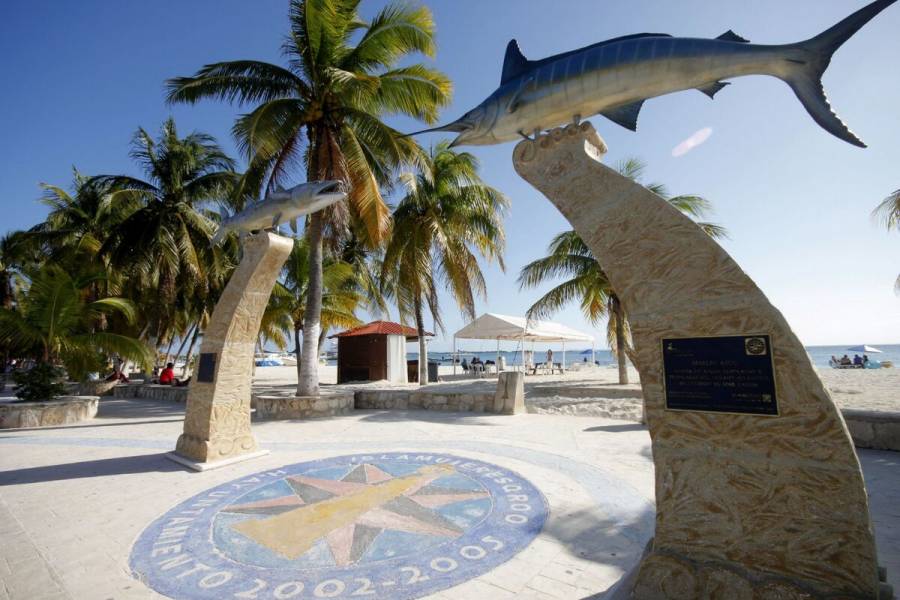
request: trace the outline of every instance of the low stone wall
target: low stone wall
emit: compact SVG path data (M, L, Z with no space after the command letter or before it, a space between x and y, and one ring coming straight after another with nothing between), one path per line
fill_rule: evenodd
M884 450L900 451L900 412L883 412L852 409L842 409L842 413L854 443L857 447L864 448Z
M169 385L141 384L130 384L120 384L115 387L113 391L113 397L120 399L138 399L157 400L170 402L183 403L187 401L189 386L178 387Z
M97 414L99 396L62 396L55 400L44 402L18 402L0 403L0 429L52 426L78 423L92 419Z
M117 385L117 381L88 381L77 384L76 389L77 389L76 393L80 396L108 396L113 394L113 390Z
M455 393L447 392L443 393L397 390L356 390L356 409L417 409L452 412L493 412L495 392L475 393Z
M255 417L260 420L279 420L302 419L321 417L327 417L350 414L354 408L354 393L351 391L339 393L324 393L318 396L288 396L254 395Z

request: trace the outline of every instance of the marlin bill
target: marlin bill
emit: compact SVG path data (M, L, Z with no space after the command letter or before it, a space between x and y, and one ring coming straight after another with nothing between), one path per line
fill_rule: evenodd
M617 38L540 60L527 60L514 39L508 44L499 88L478 106L451 124L417 133L442 131L459 133L452 145L490 145L509 141L597 114L602 115L632 131L636 130L639 113L645 100L678 91L697 89L712 98L727 85L725 80L748 75L769 75L780 79L789 85L812 118L825 130L848 143L861 147L866 146L833 112L826 97L821 79L837 49L867 23L897 0L876 0L821 34L802 42L783 45L757 45L730 31L715 39L677 38L666 34L644 33Z
M215 234L212 241L215 245L231 232L248 233L259 230L276 227L284 222L290 222L292 229L296 233L296 218L316 212L344 199L347 195L344 184L339 181L316 181L301 184L289 189L279 188L268 195L263 200L224 220Z

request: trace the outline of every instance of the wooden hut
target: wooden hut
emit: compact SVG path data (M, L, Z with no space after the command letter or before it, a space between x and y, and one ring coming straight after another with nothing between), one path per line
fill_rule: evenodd
M376 321L330 336L337 339L338 347L338 368L337 383L386 380L395 383L408 383L406 351L406 342L418 340L417 330L397 323L385 321ZM434 335L426 332L428 336Z

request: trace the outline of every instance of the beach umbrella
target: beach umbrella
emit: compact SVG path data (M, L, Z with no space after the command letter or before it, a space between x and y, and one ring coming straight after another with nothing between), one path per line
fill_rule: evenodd
M589 355L593 353L594 351L591 349L587 349L583 351L579 354L585 355Z
M872 346L864 345L859 345L861 346L856 346L848 348L847 347L847 351L855 352L870 353L880 353L884 352Z

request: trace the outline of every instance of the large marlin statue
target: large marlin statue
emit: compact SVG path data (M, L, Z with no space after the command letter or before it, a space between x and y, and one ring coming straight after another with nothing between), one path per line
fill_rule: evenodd
M756 45L730 31L715 39L677 38L666 34L646 33L621 37L536 61L525 59L514 39L507 46L500 87L481 104L451 124L413 134L440 131L460 133L450 145L486 145L506 142L599 113L634 132L643 102L647 99L683 90L697 89L711 97L727 85L723 80L749 75L771 75L786 82L815 121L828 132L856 146L865 147L832 110L824 92L821 78L836 50L863 26L897 0L877 0L816 37L800 43L784 45Z
M279 187L259 202L249 206L242 211L224 220L212 239L213 244L217 244L231 231L246 233L272 227L290 221L292 229L296 232L296 219L300 216L316 212L344 199L347 194L343 183L339 181L316 181L301 184L289 189Z

